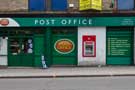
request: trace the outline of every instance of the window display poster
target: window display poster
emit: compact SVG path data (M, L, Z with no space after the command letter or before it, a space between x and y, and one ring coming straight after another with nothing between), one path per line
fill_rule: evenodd
M83 55L81 56L86 57L96 57L96 35L83 35L82 38L82 50L83 54L82 52Z

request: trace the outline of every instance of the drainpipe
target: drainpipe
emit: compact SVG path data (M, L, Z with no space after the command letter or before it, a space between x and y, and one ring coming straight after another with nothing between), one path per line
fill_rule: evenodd
M115 14L117 11L117 0L112 0L113 6L114 4L113 11Z
M133 10L135 10L135 0L134 1L134 6Z

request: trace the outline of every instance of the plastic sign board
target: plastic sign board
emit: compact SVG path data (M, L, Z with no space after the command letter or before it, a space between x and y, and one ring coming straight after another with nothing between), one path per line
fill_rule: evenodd
M80 0L79 5L79 10L83 11L84 10L94 9L95 10L102 10L102 0Z
M91 9L100 10L102 10L102 0L91 0Z
M67 54L71 53L74 49L75 45L72 40L68 39L60 39L56 41L54 47L57 52L63 54Z
M7 19L2 19L1 18L0 23L2 26L7 26L9 24L9 20Z
M90 0L80 0L79 5L79 9L82 10L86 10L90 9L90 3L91 5Z
M83 51L82 55L83 53L83 57L96 57L96 36L94 35L85 35L81 38L83 39L82 44L82 53Z

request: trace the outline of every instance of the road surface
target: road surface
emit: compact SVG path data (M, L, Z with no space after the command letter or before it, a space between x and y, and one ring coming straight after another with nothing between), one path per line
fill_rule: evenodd
M0 90L135 90L135 77L131 76L133 77L89 77L82 78L84 77L78 78L34 78L18 79L0 79Z

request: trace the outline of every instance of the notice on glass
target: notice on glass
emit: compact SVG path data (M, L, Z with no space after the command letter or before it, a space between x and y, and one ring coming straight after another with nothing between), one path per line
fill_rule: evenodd
M131 53L131 42L130 38L127 37L123 38L125 37L109 37L107 41L108 42L108 46L107 50L108 48L107 52L108 50L108 55L111 56L129 56Z

